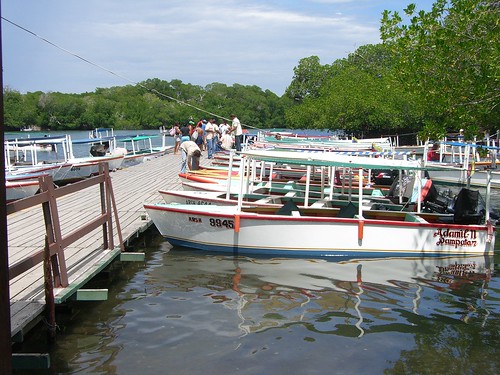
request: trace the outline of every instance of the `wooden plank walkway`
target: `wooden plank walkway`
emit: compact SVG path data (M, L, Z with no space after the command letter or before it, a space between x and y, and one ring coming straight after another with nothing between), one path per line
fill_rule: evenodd
M163 201L158 193L158 189L175 189L181 187L180 180L177 175L180 169L181 156L170 153L143 163L116 171L110 174L123 239L124 243L136 237L152 224L143 207L144 202L153 203ZM56 288L54 291L56 302L61 302L65 300L88 280L92 275L96 274L120 255L119 246L114 250L103 250L102 227L79 239L64 251L70 286L66 288ZM21 336L38 322L45 309L43 262L10 281L11 313L11 334ZM11 264L37 251L43 250L45 241L45 227L42 209L41 205L12 214L7 217L9 262ZM84 222L99 215L101 211L101 205L99 185L57 199L57 206L63 236L78 228ZM119 240L115 232L114 243L119 245Z

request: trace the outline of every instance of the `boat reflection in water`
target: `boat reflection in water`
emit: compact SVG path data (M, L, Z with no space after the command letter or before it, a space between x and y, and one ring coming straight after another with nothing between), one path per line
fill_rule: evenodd
M486 319L488 311L470 307L484 298L491 275L493 262L491 256L401 258L337 259L333 261L322 259L266 258L235 257L216 255L201 256L189 250L174 248L172 254L188 257L189 271L184 270L175 281L169 277L169 282L184 288L200 288L200 278L204 280L205 287L213 290L202 295L235 312L237 325L241 335L253 333L298 323L317 333L324 333L352 337L359 337L369 332L412 330L414 316L429 317L436 314L436 310L448 311L447 318L468 319L474 314L479 319ZM463 308L457 312L456 305L444 306L433 298L435 292L450 294L466 292L471 301L463 304ZM230 288L219 280L227 280L230 275Z

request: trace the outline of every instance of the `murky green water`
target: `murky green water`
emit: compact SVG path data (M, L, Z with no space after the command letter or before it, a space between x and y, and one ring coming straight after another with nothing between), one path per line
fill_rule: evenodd
M301 259L238 258L172 248L152 230L147 235L147 245L137 245L137 249L147 251L147 262L117 265L110 274L113 278L99 281L96 286L109 288L109 299L104 302L79 302L58 313L59 332L56 343L48 348L43 329L37 329L18 351L50 352L52 364L50 371L28 371L29 374L353 374L496 374L499 366L500 291L498 258L428 259L391 259L330 261Z

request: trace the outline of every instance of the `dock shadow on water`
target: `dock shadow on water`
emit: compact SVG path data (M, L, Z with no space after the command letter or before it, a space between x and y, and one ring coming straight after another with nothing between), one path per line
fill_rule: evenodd
M315 259L237 257L173 248L152 229L148 234L148 246L136 249L147 253L146 263L118 265L114 281L104 281L110 292L108 301L75 303L58 314L59 331L56 343L47 348L43 330L35 331L19 350L26 351L50 352L52 366L51 370L24 372L31 374L353 374L498 374L499 359L500 291L498 272L498 257L434 258L337 259L333 260Z

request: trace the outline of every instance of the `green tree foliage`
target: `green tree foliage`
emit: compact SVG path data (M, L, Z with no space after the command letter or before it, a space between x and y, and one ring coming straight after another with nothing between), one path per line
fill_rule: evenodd
M328 77L328 73L329 69L328 65L321 65L319 57L315 56L309 56L311 57L301 59L298 66L294 68L294 76L290 85L286 90L285 95L292 100L301 103L307 98L317 98L321 87L323 83Z
M340 129L363 136L371 135L392 134L403 131L413 131L420 128L424 120L421 107L415 97L406 92L400 82L393 77L393 57L388 49L382 45L367 45L359 48L345 59L336 60L332 65L326 65L320 68L315 67L313 71L322 71L323 79L319 84L313 73L311 87L301 73L301 83L292 82L287 93L295 92L295 88L300 86L305 95L286 111L287 122L293 127L300 128Z
M23 127L24 123L23 97L18 91L10 89L8 87L4 89L4 106L10 109L5 114L5 123L9 125L10 128L19 128Z
M415 4L410 4L404 11L407 21L396 12L385 11L382 18L381 35L384 42L396 56L395 74L405 86L423 100L430 115L425 128L427 134L442 134L448 129L464 128L469 136L476 135L482 131L496 131L500 126L499 105L499 84L500 70L499 66L500 46L500 6L498 1L484 0L437 0L429 12L417 11Z
M250 127L268 128L284 124L285 101L270 91L264 91L256 86L233 85L229 86L219 83L213 83L204 87L184 83L179 80L165 81L158 79L150 79L135 85L96 89L95 92L80 94L45 93L41 92L23 94L8 88L4 89L5 113L5 123L11 129L33 126L37 126L43 129L59 130L92 129L98 127L113 127L117 129L156 129L161 126L170 126L175 122L185 122L202 118L214 118L218 120L229 117L231 113L236 113L243 123Z

